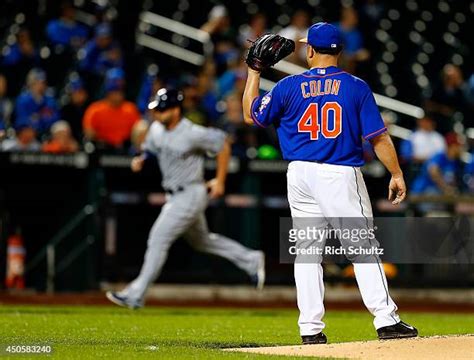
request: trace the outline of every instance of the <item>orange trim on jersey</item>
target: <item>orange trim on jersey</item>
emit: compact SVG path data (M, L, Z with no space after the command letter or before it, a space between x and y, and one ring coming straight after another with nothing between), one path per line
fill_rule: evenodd
M348 73L344 71L341 71L339 72L323 75L307 75L303 73L301 75L305 77L312 78L314 77L319 78L323 78L328 76L337 75L345 73Z
M387 131L387 128L385 127L382 128L369 134L364 137L364 139L368 140L371 137L375 135L378 135L378 133L382 134L383 132Z

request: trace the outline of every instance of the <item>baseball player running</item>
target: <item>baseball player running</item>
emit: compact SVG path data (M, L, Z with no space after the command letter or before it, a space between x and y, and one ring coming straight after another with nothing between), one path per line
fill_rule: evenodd
M360 168L364 163L362 155L362 138L371 142L378 157L392 175L389 185L389 198L395 206L406 197L406 187L393 144L381 118L370 88L364 81L337 68L339 54L342 50L341 36L337 28L327 23L316 23L309 28L307 38L299 41L307 43L306 54L309 70L300 74L284 78L263 96L259 96L260 71L282 58L280 52L286 45L278 35L268 35L264 38L257 39L250 49L246 61L249 66L247 83L243 97L245 123L266 127L272 124L276 127L282 152L285 159L290 161L287 172L288 198L293 219L310 217L336 228L338 223L334 218L355 218L366 219L367 228L373 216L369 197ZM386 278L378 256L374 254L376 262L354 263L355 276L365 305L374 316L374 323L379 339L389 339L414 337L418 334L415 328L401 321L397 313L397 306L389 295ZM303 344L319 344L328 342L323 332L324 296L323 269L320 262L302 263L295 262L294 271L297 293L297 302L300 313L298 321Z
M106 297L115 304L133 309L143 306L145 293L150 284L157 278L166 260L169 248L177 238L183 235L190 245L197 250L224 257L249 274L259 290L264 286L265 274L263 252L250 249L222 235L209 232L204 212L207 206L208 198L216 198L224 194L228 163L231 153L230 146L223 131L200 126L183 117L181 106L183 94L177 90L163 88L158 91L153 101L149 103L148 108L153 111L154 121L151 125L144 144L144 154L133 159L131 167L134 172L140 172L149 153L156 155L162 175L162 185L166 192L167 201L150 231L144 262L138 277L121 292L107 292ZM206 152L217 154L217 163L216 178L207 183L208 193L204 179L204 158Z

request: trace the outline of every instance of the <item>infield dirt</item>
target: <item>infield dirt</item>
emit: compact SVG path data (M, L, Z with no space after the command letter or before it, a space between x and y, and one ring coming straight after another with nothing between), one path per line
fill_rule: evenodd
M474 335L466 335L464 336L445 336L423 337L399 340L352 342L321 345L291 346L264 347L256 348L243 348L227 349L230 351L237 351L273 355L302 356L312 356L323 357L370 360L375 359L393 360L406 359L428 359L433 360L448 359L452 360L463 359L472 359L474 351Z

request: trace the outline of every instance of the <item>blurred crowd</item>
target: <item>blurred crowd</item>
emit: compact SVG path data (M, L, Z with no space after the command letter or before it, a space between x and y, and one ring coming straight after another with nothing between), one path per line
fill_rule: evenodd
M158 88L170 84L183 90L185 97L183 105L185 116L195 123L219 127L228 132L233 142L233 155L242 158L279 158L275 131L244 126L241 100L246 78L246 68L243 57L252 40L274 29L265 13L254 13L247 23L237 25L223 5L213 7L201 29L209 33L213 43L213 52L196 72L180 74L176 79L163 78L158 70L160 64L150 64L143 70L143 78L135 99L126 99L127 87L123 50L113 31L113 23L100 8L97 12L92 25L79 22L73 2L65 1L61 5L61 16L49 21L44 31L48 47L39 47L33 40L29 28L21 25L11 27L11 33L5 36L0 58L0 149L4 151L25 151L55 153L72 153L83 149L132 154L138 152L151 120L146 105ZM474 80L474 74L463 74L460 68L453 64L445 64L439 77L439 84L424 102L426 116L418 120L412 132L397 143L402 161L410 178L412 193L429 194L453 194L465 191L474 192L474 155L473 132ZM384 9L377 1L367 0L360 7L342 6L339 20L335 23L342 32L345 44L341 65L346 71L363 77L364 69L371 54L360 29L360 18L367 22L378 22ZM281 35L296 40L304 37L315 15L299 8L293 13L288 25L277 30ZM305 50L298 41L296 51L285 60L305 67ZM365 144L366 159L371 162L373 154L369 144ZM48 62L44 62L44 51L50 51ZM55 90L48 86L49 82L55 83Z

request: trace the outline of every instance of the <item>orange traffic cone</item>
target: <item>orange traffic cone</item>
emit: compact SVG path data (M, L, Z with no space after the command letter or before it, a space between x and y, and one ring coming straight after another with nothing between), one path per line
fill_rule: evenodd
M17 234L10 236L7 242L7 262L6 283L6 287L11 289L12 288L22 289L25 287L24 278L24 269L26 253L21 235Z

